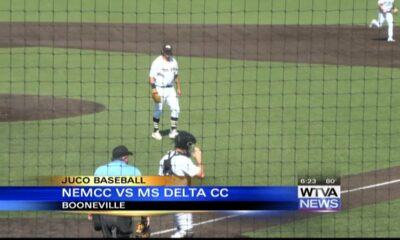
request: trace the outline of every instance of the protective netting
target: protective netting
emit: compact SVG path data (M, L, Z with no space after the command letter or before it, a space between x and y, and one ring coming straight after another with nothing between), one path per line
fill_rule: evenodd
M304 214L249 216L220 213L194 214L195 237L400 237L398 226L400 204L399 200L400 115L400 46L398 42L388 42L388 23L368 26L373 18L378 19L377 0L150 0L5 0L0 2L0 106L1 159L0 179L3 186L37 185L37 176L64 175L92 175L97 167L110 161L112 149L121 143L136 151L129 164L137 166L144 175L158 175L159 159L174 146L169 138L171 110L165 104L160 120L161 141L153 139L153 105L149 76L151 63L160 53L163 44L170 43L179 66L182 95L178 98L180 109L177 128L194 134L202 151L206 178L196 183L204 185L235 185L239 186L296 185L298 176L341 175L343 195L342 212L334 214ZM38 212L2 212L0 216L0 237L99 237L84 215ZM153 237L172 235L174 223L170 216L152 217ZM397 16L394 15L394 40L398 37Z

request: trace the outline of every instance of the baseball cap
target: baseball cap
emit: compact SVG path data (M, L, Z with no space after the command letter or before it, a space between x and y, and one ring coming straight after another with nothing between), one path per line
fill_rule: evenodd
M164 53L171 55L172 53L172 46L169 44L165 44L164 46L163 44L163 49L162 49Z
M118 159L124 156L131 155L133 155L133 152L129 151L127 147L123 145L120 145L116 147L113 150L112 155L112 159Z

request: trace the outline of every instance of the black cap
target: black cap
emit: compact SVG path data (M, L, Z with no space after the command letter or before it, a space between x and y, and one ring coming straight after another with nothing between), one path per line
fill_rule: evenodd
M192 145L196 144L196 139L191 133L184 131L179 131L177 136L176 136L174 140L175 144L175 147L178 148L186 150L189 150Z
M172 55L172 46L169 44L164 44L162 49L163 53L170 55Z
M113 150L112 155L112 159L118 159L124 156L131 155L133 155L133 152L129 151L126 146L122 145L120 145L116 147Z

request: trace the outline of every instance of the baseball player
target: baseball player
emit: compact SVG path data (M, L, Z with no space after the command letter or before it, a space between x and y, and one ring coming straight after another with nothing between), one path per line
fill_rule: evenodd
M88 218L90 220L96 221L94 224L95 230L102 231L103 237L108 238L129 238L133 231L133 226L132 217L123 216L103 215L99 215L95 216L89 215ZM139 169L133 166L128 165L129 155L133 155L133 153L127 149L127 147L123 145L119 145L113 149L112 156L112 161L109 163L98 167L93 175L98 176L141 176L141 173ZM139 232L136 228L136 237L146 238L150 237L150 217L146 216L142 216L141 221L138 225L142 226L141 227Z
M387 41L390 42L395 42L395 41L393 37L393 30L394 26L393 21L393 16L392 12L395 8L394 9L394 4L395 0L378 0L378 9L379 11L378 16L378 20L374 19L371 22L369 26L371 28L375 27L377 28L381 28L386 20L388 27L388 36Z
M162 47L161 54L152 63L149 76L149 82L152 89L152 93L158 93L162 100L158 103L155 103L154 108L153 117L154 129L152 135L153 138L161 141L162 137L159 131L159 125L164 103L167 103L171 111L171 126L169 136L172 140L178 134L177 129L177 125L180 110L178 98L177 96L181 96L181 83L178 74L178 64L174 57L172 57L172 49L171 45L167 44ZM175 92L174 83L176 83L177 90Z
M190 185L190 179L194 177L204 178L204 175L202 163L202 157L201 150L197 147L195 147L196 141L195 137L191 134L185 131L180 131L174 140L175 144L175 151L170 151L165 155L164 155L160 161L159 176L168 176L172 175L177 176L184 176L188 178L188 185ZM192 213L179 213L175 215L175 222L177 225L177 232L172 235L171 238L178 238L193 237ZM196 161L197 165L193 164L191 159L192 155Z

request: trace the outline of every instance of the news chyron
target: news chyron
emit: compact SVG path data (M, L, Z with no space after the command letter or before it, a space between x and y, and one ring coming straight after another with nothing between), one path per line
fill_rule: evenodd
M341 207L341 193L340 178L334 178L330 177L320 178L305 177L303 178L299 178L298 187L299 211L324 212L333 212L340 211Z

